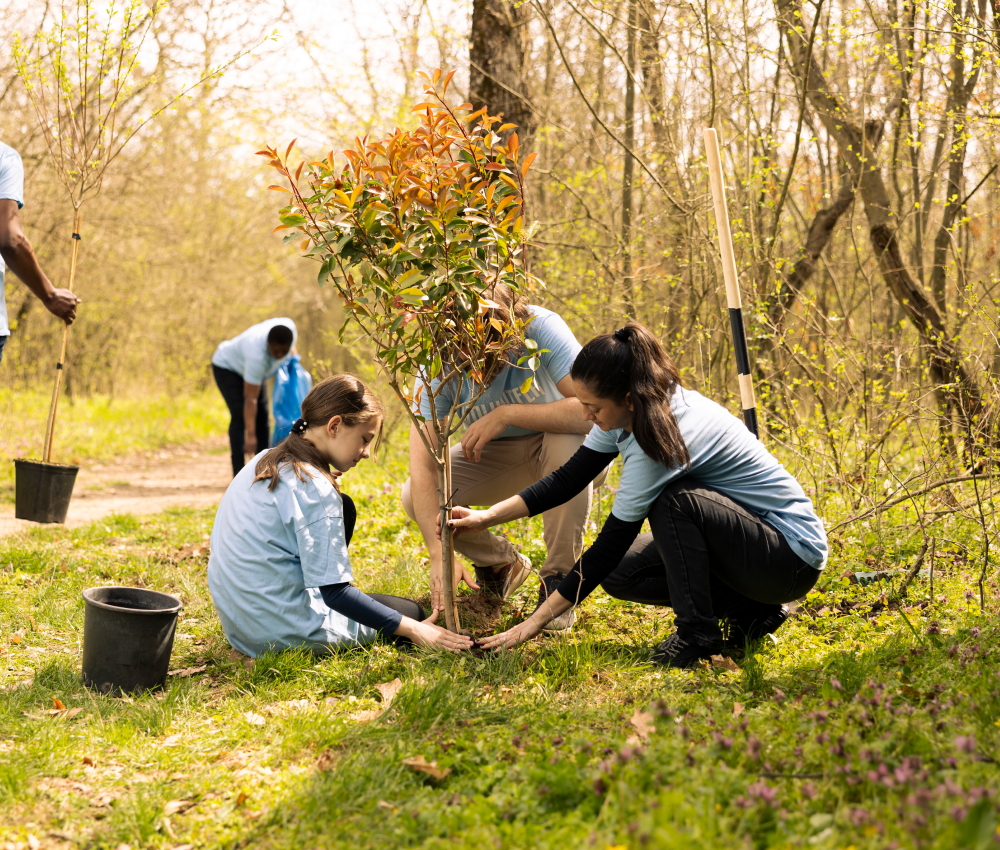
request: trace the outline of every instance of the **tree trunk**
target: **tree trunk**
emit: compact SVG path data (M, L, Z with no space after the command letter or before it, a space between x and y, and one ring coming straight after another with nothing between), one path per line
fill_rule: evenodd
M869 226L869 238L879 263L879 269L884 281L910 319L930 357L932 371L950 385L948 389L959 412L965 433L971 435L984 405L978 385L966 365L956 342L948 337L941 313L925 289L909 272L902 259L895 229L891 224L890 200L878 156L878 151L887 118L907 93L897 93L885 118L860 123L852 119L835 93L831 91L824 72L813 57L809 72L808 98L830 136L834 138L864 207ZM800 27L805 26L801 3L797 0L775 0L777 12L784 22L790 57L800 78L805 77L806 48Z
M455 583L454 574L455 558L453 533L448 523L451 517L451 501L452 493L450 451L450 441L446 439L444 449L444 461L437 463L441 542L442 583L445 602L445 627L456 634L460 631L460 623L455 594Z
M487 106L490 116L503 116L503 122L516 124L520 146L528 150L538 124L531 103L527 64L530 57L530 43L529 38L530 4L516 5L508 0L474 0L473 6L470 49L470 100L475 108ZM505 141L513 131L507 131L503 135Z
M624 296L628 305L629 318L634 321L638 321L634 291L632 247L632 230L634 159L630 152L635 149L635 89L637 4L639 0L629 0L627 39L627 57L624 127L624 141L626 149L623 171L622 188L622 245L623 257L622 268Z
M656 11L654 0L639 0L638 15L639 55L643 81L643 86L649 108L654 146L654 158L658 164L666 154L667 144L667 134L665 110L666 102L662 62L659 46L659 36L653 21Z

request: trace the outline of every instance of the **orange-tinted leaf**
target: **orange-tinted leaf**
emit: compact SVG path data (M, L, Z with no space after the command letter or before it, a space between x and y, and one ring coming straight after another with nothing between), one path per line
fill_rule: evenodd
M446 94L447 90L449 84L456 72L456 70L453 70L447 74L442 84L442 94Z
M305 164L304 159L299 165L296 171L295 176L295 180L296 184L299 181L301 173Z
M275 185L270 185L266 188L269 190L284 192L291 194L290 190L284 187L279 186Z
M285 158L286 161L298 138L294 138L289 144L286 151Z
M537 151L531 153L526 156L523 162L521 167L522 175L525 175L536 158L538 154Z
M414 106L411 110L411 112L418 112L427 109L431 109L435 108L438 104L431 102L424 102Z
M513 123L505 123L500 126L497 130L498 133L503 132L508 129L516 128L518 126Z
M435 69L433 73L433 83L436 84L440 80L442 73L440 69Z
M66 706L62 702L62 701L55 697L52 697L53 708L60 711L65 710Z

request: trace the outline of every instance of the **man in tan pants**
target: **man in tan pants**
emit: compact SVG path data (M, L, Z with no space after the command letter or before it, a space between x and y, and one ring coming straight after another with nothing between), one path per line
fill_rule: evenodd
M486 506L509 498L559 468L579 449L591 426L584 418L568 372L581 347L561 317L542 308L520 304L514 308L530 312L531 322L526 333L542 351L531 389L525 394L518 389L531 372L512 365L503 370L470 412L461 445L452 447L453 505ZM474 563L475 580L461 564L456 568L456 579L479 591L507 598L526 579L532 564L506 539L487 531L456 537L456 550ZM411 477L404 486L401 499L407 515L418 523L431 559L430 583L434 607L443 607L440 542L435 534L439 503L435 466L414 426L409 443ZM542 515L547 556L540 570L539 605L553 592L582 554L585 529L591 505L592 484L572 500ZM546 626L550 630L570 628L575 616L572 609ZM439 413L446 414L454 396L437 400ZM425 418L431 418L426 395L421 403ZM469 397L464 387L459 402Z

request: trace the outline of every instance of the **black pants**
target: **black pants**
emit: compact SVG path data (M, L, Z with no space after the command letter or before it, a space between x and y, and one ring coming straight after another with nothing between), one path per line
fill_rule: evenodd
M640 534L616 570L601 585L608 594L620 599L648 604L674 607L676 627L685 637L703 645L716 645L722 636L718 618L752 617L768 607L803 597L816 582L821 572L804 562L790 547L780 532L721 493L694 480L683 478L666 487L652 507L648 516L652 533Z
M212 365L215 380L231 414L229 432L232 466L234 476L242 469L245 463L243 448L244 444L245 426L243 411L244 399L244 381L243 376L235 372ZM257 452L269 447L269 432L268 401L266 384L262 383L259 390L256 423Z

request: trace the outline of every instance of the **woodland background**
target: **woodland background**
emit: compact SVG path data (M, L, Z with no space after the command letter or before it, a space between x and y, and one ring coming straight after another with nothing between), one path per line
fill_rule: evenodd
M317 371L370 368L364 340L338 344L342 316L332 292L315 285L315 270L270 236L278 203L264 188L273 178L253 151L297 137L307 155L341 150L356 135L410 123L420 92L415 69L456 68L459 93L518 124L522 145L537 151L528 214L537 221L535 264L547 286L532 299L562 313L582 341L634 317L659 330L690 384L738 411L736 378L702 140L705 125L720 131L764 437L802 477L821 507L826 493L839 493L855 511L916 487L986 470L996 440L998 267L997 10L985 0L850 2L842 0L690 3L671 0L533 0L517 4L494 0L385 0L376 15L352 0L339 0L321 15L304 2L177 0L158 15L131 110L142 116L184 85L276 29L280 33L150 126L126 150L85 221L78 289L85 302L71 337L66 386L68 395L188 394L210 386L209 357L219 341L270 315L291 315L300 325L306 365ZM57 283L68 270L71 211L48 166L26 97L5 49L0 56L0 138L20 151L26 165L26 226L44 267ZM0 378L10 388L46 386L60 327L11 275L6 294L14 326ZM58 11L56 4L0 3L0 39L9 46L14 30L29 35ZM987 558L995 526L977 489L974 508Z

